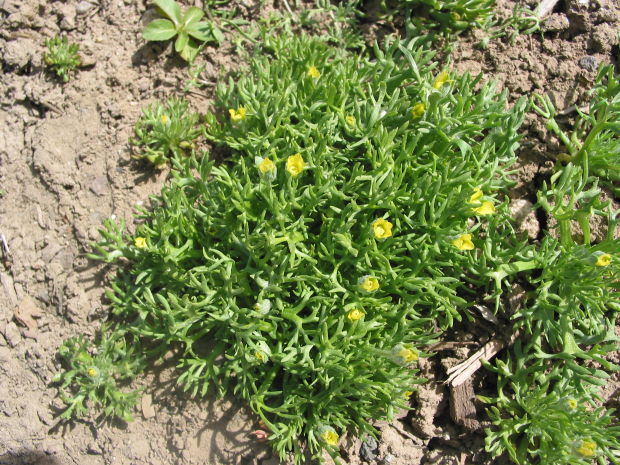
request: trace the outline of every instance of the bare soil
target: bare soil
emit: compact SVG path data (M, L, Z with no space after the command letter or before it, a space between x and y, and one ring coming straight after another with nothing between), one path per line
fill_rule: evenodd
M146 395L133 423L105 419L93 411L90 418L67 422L58 418L63 405L51 380L62 367L57 351L63 339L81 334L93 336L109 313L104 291L113 268L85 257L105 218L125 218L130 234L134 229L134 205L150 206L149 196L157 193L169 174L132 159L128 139L144 105L182 92L187 76L186 64L168 49L140 38L147 4L141 0L90 0L90 9L77 0L0 0L0 190L0 232L6 240L0 271L0 464L278 464L269 447L256 441L252 433L258 422L246 405L230 396L217 400L211 392L204 398L190 398L174 381L174 354L170 352L168 361L134 382L131 388L142 387ZM550 95L558 110L586 105L599 63L617 63L620 0L561 0L544 27L544 34L519 35L513 45L501 40L492 41L486 50L476 49L478 31L463 36L451 56L452 69L497 79L499 88L508 88L510 101L534 93ZM468 423L460 421L458 399L443 383L448 368L461 362L510 322L458 324L450 335L455 343L422 364L422 374L431 380L412 396L412 412L402 412L395 425L380 424L381 442L364 444L352 437L343 439L343 460L350 464L477 464L508 463L506 457L494 460L484 451L484 427L489 424L483 406L477 403ZM535 241L549 226L544 216L529 212L536 191L549 175L562 146L540 118L531 112L522 128L526 137L519 153L518 184L509 195L516 213L522 217L522 229ZM85 65L65 84L44 68L44 40L62 32L79 45ZM229 71L241 66L233 43L227 42L220 47L206 47L207 77L216 83L221 69ZM392 31L372 13L361 27L369 42ZM481 370L472 378L469 392L493 395L493 377ZM254 19L272 9L283 9L280 3L250 6L243 0L237 5L245 19ZM188 95L195 110L204 113L210 108L212 88ZM610 406L618 402L619 378L615 373L603 393ZM570 128L575 114L568 112L558 120ZM498 6L508 15L514 4L506 0ZM40 314L34 323L26 316Z

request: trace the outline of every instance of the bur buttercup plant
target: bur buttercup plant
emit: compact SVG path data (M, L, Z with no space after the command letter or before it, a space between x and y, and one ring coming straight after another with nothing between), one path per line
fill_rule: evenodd
M506 93L497 94L492 83L481 84L481 77L453 76L431 62L433 54L418 47L414 40L407 47L390 40L383 51L375 46L376 62L330 46L318 38L285 34L273 38L266 34L250 66L239 78L217 86L217 98L226 118L208 115L208 138L234 149L233 166L214 166L206 160L174 158L173 181L163 189L156 209L139 215L145 222L132 238L124 235L121 227L108 222L94 257L111 263L123 256L134 264L120 273L108 294L116 314L125 319L110 332L121 332L132 341L145 341L143 357L161 356L172 346L180 346L179 381L193 394L205 394L211 384L220 395L229 388L246 400L270 430L269 440L282 457L291 449L298 463L303 459L298 442L303 436L317 458L325 451L337 460L339 436L346 430L375 435L371 420L392 419L394 410L403 407L420 379L415 368L438 325L445 328L466 313L474 288L491 280L484 276L523 247L505 239L512 231L497 193L511 185L510 170L519 138L517 132L528 104L523 99L506 111Z
M498 373L498 397L486 399L493 424L487 431L487 450L497 455L506 451L519 463L585 463L592 459L617 461L618 442L609 411L599 405L596 389L616 367L604 358L615 349L614 320L620 306L615 301L620 275L614 231L620 217L600 196L596 177L590 176L587 149L581 164L568 164L543 185L537 203L559 222L557 238L548 235L539 245L517 240L501 196L513 184L511 168L520 137L518 131L529 103L523 98L507 109L505 96L480 77L456 76L432 63L433 53L419 47L423 40L388 40L382 50L375 45L376 62L329 45L319 38L285 32L274 37L266 28L248 68L215 89L220 115L207 114L204 136L233 150L231 165L214 166L206 156L172 157L173 179L163 188L153 211L140 210L143 223L132 237L124 234L124 224L107 221L93 258L113 263L122 257L133 265L120 271L107 294L119 323L103 330L96 357L82 340L65 342L63 354L72 368L62 379L68 415L84 413L86 398L104 405L111 412L118 409L113 379L137 374L149 358L161 357L172 347L179 349L178 382L194 395L205 395L211 385L220 396L230 388L247 402L265 424L260 439L268 439L282 458L291 450L298 464L304 458L298 442L303 437L316 458L328 452L337 462L339 439L344 432L375 435L372 420L393 419L394 409L407 407L407 398L420 382L415 365L437 333L466 316L480 294L502 306L502 292L518 278L526 280L532 291L521 309L512 316L526 342L488 368ZM590 242L589 221L593 214L607 219L609 233L596 244ZM147 127L165 129L161 111L152 110ZM584 241L578 244L570 235L572 221L582 226ZM136 398L130 393L123 407Z
M60 78L61 76L66 83L69 79L69 73L81 65L81 59L79 55L79 44L72 43L70 44L67 37L60 38L59 36L50 39L46 39L45 44L48 50L44 55L45 61L56 73Z
M196 147L195 143L201 132L199 121L199 115L188 109L190 102L172 96L165 103L155 102L142 110L144 115L136 122L135 131L136 139L130 138L130 143L139 147L143 151L133 157L140 159L146 158L158 168L162 168L171 156L180 159L187 157Z

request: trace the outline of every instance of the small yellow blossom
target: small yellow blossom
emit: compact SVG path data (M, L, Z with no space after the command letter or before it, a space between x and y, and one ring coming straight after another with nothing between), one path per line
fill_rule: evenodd
M443 70L437 77L434 82L433 85L434 88L439 90L446 81L448 81L448 77L449 77L447 70Z
M275 164L267 157L260 163L259 167L260 171L264 174L275 169Z
M374 222L372 226L375 234L375 239L385 239L393 235L391 231L393 224L383 219L379 219Z
M261 353L257 351L255 354L254 354L257 359L264 363L265 361L265 356Z
M296 155L288 157L287 162L287 169L292 176L296 177L302 172L304 167L306 164L302 157L300 153L297 153Z
M88 376L93 377L97 376L98 375L98 371L93 367L92 367L87 370L87 372Z
M232 121L237 122L241 120L245 121L246 117L246 110L243 106L237 110L232 109L228 109L231 116Z
M146 247L146 239L141 237L139 237L135 239L135 246L139 248L143 248Z
M610 254L604 254L599 256L598 256L597 260L594 264L595 266L604 267L608 266L611 262L611 258L612 258Z
M209 227L208 229L208 233L212 235L215 235L217 232L218 231L217 228L213 227Z
M597 444L590 439L585 440L581 441L581 445L575 449L578 454L585 458L591 458L595 456L596 452Z
M307 75L317 79L320 77L320 73L319 72L315 66L313 66L308 70Z
M368 292L372 292L376 291L379 287L379 282L377 278L370 276L366 276L362 278L360 285L362 289Z
M364 315L358 308L355 309L351 311L347 314L347 318L352 322L356 321L362 318Z
M413 391L407 391L403 393L403 397L406 399L410 399L409 398L413 393Z
M355 124L355 119L354 117L349 115L350 116L346 116L346 120L347 122L350 126L354 126Z
M414 119L421 117L424 114L425 110L425 104L421 103L419 103L414 106L412 110L412 114Z
M326 430L321 436L326 443L333 446L337 446L339 438L338 434L332 431Z
M493 204L488 201L484 201L481 206L474 208L472 208L472 211L480 215L486 215L491 214L495 212L495 208Z
M475 187L477 188L474 188L474 194L472 194L469 200L469 203L473 203L476 204L480 203L480 199L483 197L483 193L479 187Z
M419 359L418 354L413 351L414 350L404 348L403 347L398 354L398 356L402 357L408 365L409 364Z
M458 249L463 251L466 250L473 250L475 247L472 241L471 242L472 235L470 234L464 234L459 237L459 238L452 241L452 244L458 248Z
M566 405L572 410L576 408L578 404L576 400L572 398L570 398L566 400Z
M164 114L161 118L161 122L163 125L167 125L168 124L170 120L168 116Z

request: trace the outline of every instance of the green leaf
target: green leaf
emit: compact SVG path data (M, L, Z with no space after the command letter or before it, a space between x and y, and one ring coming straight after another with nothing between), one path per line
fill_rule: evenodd
M213 23L212 22L211 27L213 35L218 42L218 44L221 44L224 40L224 36L220 29Z
M178 33L174 25L171 21L164 19L160 20L156 20L148 24L144 30L143 35L144 39L151 41L160 41L167 40L173 37Z
M189 37L186 31L182 30L178 32L180 33L179 34L175 44L175 49L177 52L181 52L187 45L189 40Z
M183 21L184 26L186 27L196 23L204 16L204 11L199 8L194 6L189 8L186 12Z
M180 52L180 56L185 60L189 62L190 62L194 60L198 52L198 47L196 43L190 37L188 41L188 42L184 49Z
M213 34L211 30L212 29L209 23L205 22L198 22L184 28L184 29L189 35L198 40L206 42L214 40Z
M181 15L181 11L179 5L173 0L152 0L164 14L166 16L176 25L180 24L182 20Z

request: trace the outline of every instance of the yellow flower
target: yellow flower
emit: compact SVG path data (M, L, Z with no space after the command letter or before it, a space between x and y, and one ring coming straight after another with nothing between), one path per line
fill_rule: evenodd
M235 111L234 109L229 109L229 112L231 116L231 119L235 122L237 122L241 120L245 121L246 117L246 109L243 107Z
M98 375L98 371L93 367L92 367L87 370L87 375L91 377L94 377Z
M482 198L483 194L480 188L479 187L475 187L477 188L474 188L474 194L472 194L469 200L469 203L473 203L477 204L480 203L480 199Z
M354 126L355 124L355 119L354 117L349 115L350 116L346 116L346 120L347 122L350 126Z
M495 212L495 208L493 204L488 201L484 201L481 206L474 208L472 208L472 211L480 215L486 215L491 214Z
M265 362L265 356L261 353L257 351L254 355L255 355L255 357L263 363Z
M360 283L359 283L362 289L368 292L372 292L376 291L379 287L379 282L377 278L370 276L365 276L360 279Z
M161 118L161 122L163 125L167 125L168 124L170 120L168 116L164 114Z
M566 404L570 410L572 410L576 408L578 404L576 400L572 398L570 398L566 400Z
M612 258L610 254L604 254L599 256L598 256L597 260L594 264L595 266L604 267L608 266L611 262L611 258Z
M297 153L296 155L288 157L287 162L287 169L293 177L297 177L301 173L303 169L306 164L302 157L300 153Z
M308 70L307 75L317 79L320 77L320 73L319 72L315 66L313 66Z
M218 232L217 228L211 226L211 227L208 228L208 233L212 235L214 235Z
M415 119L420 117L424 114L425 110L425 104L421 103L419 103L414 106L412 110L413 118Z
M581 445L575 449L578 454L585 458L590 458L595 457L597 444L590 439L585 440L581 441Z
M388 237L392 236L391 229L393 225L389 222L383 219L379 219L374 222L372 226L375 234L375 238L380 239L385 239Z
M146 239L141 237L139 237L135 239L135 246L139 248L143 248L146 247Z
M403 393L403 397L406 399L410 399L408 398L414 393L411 391L407 391Z
M357 309L355 309L351 311L347 314L347 318L352 322L356 321L362 318L365 315L361 311L356 308Z
M413 362L418 360L418 354L413 351L414 350L403 348L398 352L398 356L402 357L405 361L407 365Z
M443 70L437 77L434 82L433 85L434 88L439 90L446 81L448 81L448 74L447 70Z
M473 250L475 247L472 241L471 242L472 235L470 234L463 234L457 239L452 241L452 244L458 248L458 249L463 251L466 250Z
M275 164L267 157L259 164L259 168L262 173L264 174L275 169Z
M339 438L338 434L332 431L326 430L321 436L326 443L333 446L337 446Z

